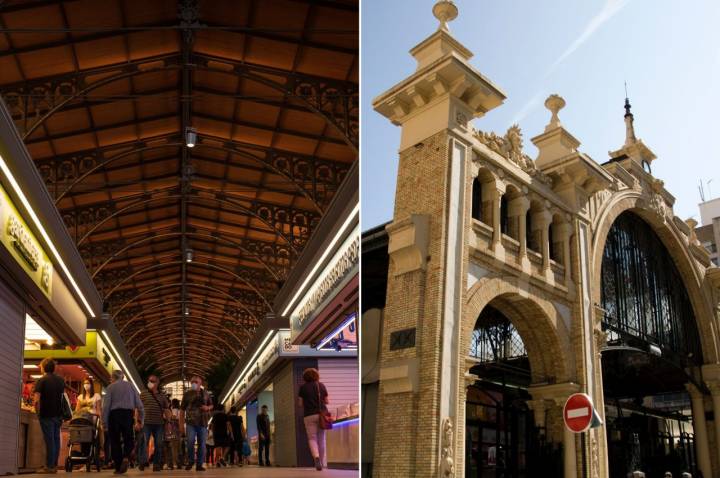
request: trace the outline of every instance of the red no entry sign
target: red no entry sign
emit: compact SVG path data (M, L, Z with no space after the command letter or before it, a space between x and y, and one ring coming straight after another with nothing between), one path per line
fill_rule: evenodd
M568 398L563 409L563 415L565 424L568 429L575 433L581 433L589 429L593 418L593 406L591 398L587 395L583 393L575 393Z

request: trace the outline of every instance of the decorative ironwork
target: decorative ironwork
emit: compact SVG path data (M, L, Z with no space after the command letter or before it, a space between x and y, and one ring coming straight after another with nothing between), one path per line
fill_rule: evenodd
M527 356L527 351L520 335L511 322L499 311L491 306L486 306L480 314L475 327L471 344L470 355L478 359L482 362L502 362Z
M112 66L106 66L4 86L0 91L16 121L18 129L22 132L24 139L28 137L51 116L68 104L81 99L99 87L127 78L156 71L181 68L181 54L172 54L128 62ZM342 134L347 144L357 152L359 133L359 88L357 84L297 73L279 69L202 54L193 53L190 63L195 68L237 75L270 87L284 94L298 99L311 111L319 115ZM280 80L273 80L269 75Z
M390 335L390 351L416 347L415 346L416 336L416 328L409 328L411 329L406 329L392 332Z
M671 256L653 229L638 216L630 212L625 212L618 217L609 232L603 255L602 268L602 306L605 312L602 322L603 328L609 331L609 341L631 337L657 346L673 355L684 365L686 361L696 365L702 363L702 355L698 331L692 306L682 278Z

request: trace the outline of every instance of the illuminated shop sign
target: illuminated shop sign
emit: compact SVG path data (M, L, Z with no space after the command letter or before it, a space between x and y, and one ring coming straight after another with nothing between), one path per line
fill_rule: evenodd
M261 344L256 350L225 396L221 399L221 403L225 404L230 397L235 401L239 400L243 394L249 391L252 387L275 363L279 358L290 359L304 357L339 357L344 356L357 357L357 347L344 349L337 351L333 349L324 349L318 350L307 345L293 345L291 339L291 332L287 329L276 329L268 332Z
M53 267L47 255L41 247L39 243L22 218L5 190L0 185L0 224L2 224L2 233L0 233L0 240L6 248L49 299L51 296L51 290Z
M306 320L310 317L317 308L341 282L359 261L360 241L359 230L352 233L338 251L310 290L306 297L300 304L293 315L301 326L305 324Z

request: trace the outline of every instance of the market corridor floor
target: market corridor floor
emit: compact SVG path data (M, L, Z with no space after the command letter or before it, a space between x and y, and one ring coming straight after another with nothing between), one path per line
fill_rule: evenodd
M123 476L131 476L135 477L146 476L150 478L173 477L184 477L223 478L228 477L251 478L300 478L321 477L344 478L354 478L359 476L359 470L346 470L326 469L320 472L310 468L293 468L248 466L240 468L208 468L205 472L169 470L164 470L160 472L153 472L147 469L142 472L136 469L131 469ZM96 477L108 478L114 477L113 470L105 470L98 472L73 471L72 476L91 478ZM26 474L22 478L36 478L54 476L43 474ZM57 475L67 474L59 471Z

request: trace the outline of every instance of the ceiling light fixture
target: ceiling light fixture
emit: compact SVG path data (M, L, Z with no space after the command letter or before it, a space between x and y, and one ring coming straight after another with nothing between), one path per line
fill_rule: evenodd
M185 136L186 146L190 148L192 148L196 145L197 139L197 131L195 128L188 126L185 131Z
M193 258L193 250L191 249L186 249L185 254L185 261L189 263L192 262Z

